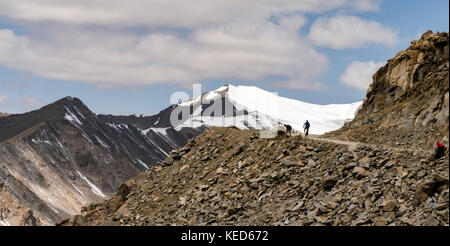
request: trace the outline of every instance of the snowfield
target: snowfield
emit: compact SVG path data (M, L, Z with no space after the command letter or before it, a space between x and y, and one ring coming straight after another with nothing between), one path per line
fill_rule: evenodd
M320 105L308 103L297 100L281 97L275 94L253 86L239 86L228 85L220 87L216 90L204 93L203 95L187 101L177 104L180 106L188 106L194 104L198 104L202 101L207 103L223 96L227 97L238 110L246 110L249 115L240 115L233 117L227 117L221 116L213 117L201 115L201 110L195 110L190 118L174 129L178 130L184 127L217 126L235 126L240 129L258 129L273 130L278 128L278 122L291 125L296 130L303 132L303 124L307 120L311 123L310 134L321 134L338 129L343 126L345 121L353 119L357 110L363 102L362 100L351 104L338 104Z

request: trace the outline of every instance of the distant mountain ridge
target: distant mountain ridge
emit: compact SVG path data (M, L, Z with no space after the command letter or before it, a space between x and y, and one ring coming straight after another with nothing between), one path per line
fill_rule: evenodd
M175 147L170 145L159 136L148 137L143 131L130 124L120 124L106 121L94 114L77 98L67 97L32 112L0 118L0 178L6 196L16 199L21 208L13 207L0 203L6 210L13 211L11 215L0 218L5 224L18 225L21 216L31 209L42 224L52 224L65 217L78 212L82 205L104 199L115 192L121 183L154 165L166 157L169 151Z

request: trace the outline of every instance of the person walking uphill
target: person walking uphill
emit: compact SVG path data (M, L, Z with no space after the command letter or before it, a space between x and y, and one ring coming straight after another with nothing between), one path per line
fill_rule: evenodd
M305 136L308 136L309 132L310 124L307 119L303 126L304 128Z

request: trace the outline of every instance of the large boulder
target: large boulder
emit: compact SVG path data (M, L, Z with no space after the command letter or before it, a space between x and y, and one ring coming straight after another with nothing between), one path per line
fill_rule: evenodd
M414 198L414 205L417 205L416 206L420 204L426 200L434 194L438 192L439 193L446 188L448 189L449 181L448 177L443 177L439 175L435 174L432 178L421 183L417 186Z

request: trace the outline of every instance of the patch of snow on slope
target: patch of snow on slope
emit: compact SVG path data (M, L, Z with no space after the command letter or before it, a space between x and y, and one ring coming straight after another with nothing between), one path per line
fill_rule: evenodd
M250 115L240 115L232 117L222 117L200 116L192 117L175 128L175 130L179 130L185 127L192 127L197 128L203 126L209 126L207 127L215 126L219 126L226 127L235 126L240 129L258 129L260 130L273 129L277 127L277 121L267 116L259 114L253 113L248 114Z
M151 129L152 128L147 128L149 129L142 130L138 129L145 140L146 142L154 146L159 150L166 156L168 156L168 153L166 152L162 149L146 135Z
M161 137L170 145L171 145L176 148L179 148L179 146L175 143L172 141L167 132L167 130L171 127L168 127L164 128L150 128L146 130L151 130L157 134Z
M167 127L165 128L150 128L151 130L159 134L166 135L167 135L167 129L171 127Z
M65 107L68 113L65 114L64 118L69 121L72 125L76 127L82 132L82 136L86 139L91 143L93 143L91 139L88 137L86 133L80 126L83 125L81 121L77 118L75 114L74 114L69 110Z
M98 136L94 135L94 136L96 139L100 144L102 146L105 148L110 148L110 146L103 142Z
M74 108L80 116L84 119L85 119L85 117L79 110L76 106L73 106Z
M117 131L122 132L123 129L121 128L128 128L128 125L124 124L123 124L107 123L107 125L111 127Z
M78 123L76 124L82 125L82 123L73 112L72 112L66 107L65 106L66 112L64 118L69 121L73 123Z
M33 138L31 139L33 143L37 144L42 143L51 144L49 145L53 144L49 141L47 140L35 139Z
M78 192L80 194L84 196L84 193L77 187L71 182L70 183Z
M139 159L137 159L138 163L145 167L146 169L150 169L149 168L144 162Z
M57 138L56 140L61 150L61 152L66 160L70 160L69 159L66 152L65 151L64 147L63 146L59 140Z
M92 191L96 194L103 197L106 197L106 195L96 186L87 179L82 173L77 170L78 171L76 171L79 176L84 180L85 180L87 184L91 187Z
M144 130L139 130L143 136L146 141L153 145L165 155L168 156L169 154L162 149L154 142L148 137L147 138L147 134L150 130L151 131L155 132L157 134L165 139L167 138L166 143L167 141L168 140L173 141L166 137L162 136L157 132L155 130L155 129L159 129L158 131L162 131L160 129L168 129L166 128L155 128L151 127ZM178 148L180 146L174 145ZM166 134L168 134L165 131L163 132Z
M154 146L159 150L166 156L170 155L162 149L155 143L149 138L147 137L145 137L145 140Z

